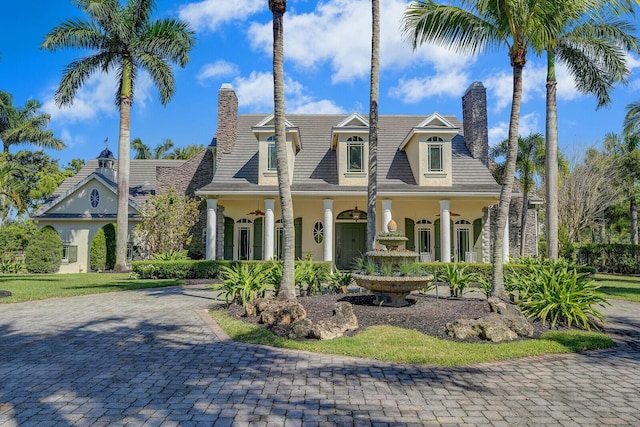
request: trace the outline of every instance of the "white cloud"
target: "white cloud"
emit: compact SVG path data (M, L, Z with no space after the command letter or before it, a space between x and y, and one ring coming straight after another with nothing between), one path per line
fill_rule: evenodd
M314 69L327 63L331 65L333 82L341 82L368 77L370 72L371 32L371 3L367 0L329 0L318 4L314 12L298 14L292 12L287 14L285 26L285 58L300 67ZM380 56L381 70L397 71L426 62L440 70L460 68L464 65L469 65L470 58L435 46L422 46L414 52L410 45L402 39L402 35L400 31L401 19L407 4L406 0L382 0L380 6L381 12L381 51ZM254 48L271 56L272 44L272 24L251 23L248 34Z
M237 65L223 60L219 60L213 63L204 65L196 77L198 83L202 85L206 85L208 80L214 79L218 77L228 76L235 75L239 73L239 69Z
M232 20L245 20L250 16L257 12L264 10L268 6L264 0L245 0L241 1L217 0L202 0L204 1L190 3L180 8L179 13L179 17L190 24L196 30L205 30L215 31L219 25Z
M461 96L469 85L470 80L468 74L459 69L453 69L446 73L439 73L431 76L420 78L400 79L398 86L391 88L390 95L395 98L401 99L407 103L416 103L433 96L442 96L457 97Z
M539 113L530 113L521 116L519 123L519 129L518 131L519 135L525 137L533 133L542 133L539 127ZM508 137L509 126L509 122L500 122L488 129L489 137L489 145L494 146Z
M239 106L248 110L255 112L267 112L273 110L273 78L271 73L261 73L253 71L248 77L239 77L234 80L233 85L239 100ZM285 83L286 111L290 113L306 114L307 113L323 114L338 113L344 113L343 109L330 100L316 100L301 83L286 76Z
M103 116L113 116L118 113L114 102L117 86L115 73L107 74L100 73L93 76L78 90L71 106L59 108L55 103L53 95L47 96L42 109L51 115L52 121L67 123L73 123L86 120L91 120ZM134 95L134 107L145 108L147 102L152 100L151 91L153 84L151 79L145 71L137 76Z
M502 110L506 107L511 107L513 88L513 76L512 69L508 68L492 74L484 79L484 84L487 89L488 95L488 103L492 105L491 110L496 112ZM535 98L543 100L546 95L546 67L540 66L530 60L524 68L522 78L523 87L522 102L523 104ZM563 86L567 84L564 80Z

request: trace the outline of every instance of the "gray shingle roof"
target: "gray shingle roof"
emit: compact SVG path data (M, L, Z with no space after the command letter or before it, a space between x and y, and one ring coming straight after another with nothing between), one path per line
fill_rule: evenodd
M155 194L156 176L156 168L159 166L178 166L184 163L186 160L131 160L129 177L130 183L130 200L140 207L150 195ZM104 181L115 189L117 188L117 184L100 174L96 172L98 168L98 159L90 159L76 175L65 180L48 200L34 213L34 217L40 216L44 213L61 198L74 189L73 188L93 174L99 175ZM115 162L115 168L117 171L117 162Z
M487 167L478 159L472 158L462 135L462 123L454 116L443 116L459 129L461 133L452 140L452 161L453 185L449 187L417 187L405 152L398 150L403 140L411 130L425 120L428 116L405 115L381 115L379 119L378 144L378 192L410 192L433 193L480 192L499 193L500 188L491 175ZM366 186L338 186L336 151L331 150L331 130L350 115L310 115L290 114L286 119L299 129L303 148L296 156L292 188L292 192L313 191L323 192L366 191ZM251 129L267 115L240 115L238 125L238 135L236 143L231 153L222 155L213 181L201 189L202 192L215 194L216 191L261 192L277 192L277 186L258 186L258 142Z

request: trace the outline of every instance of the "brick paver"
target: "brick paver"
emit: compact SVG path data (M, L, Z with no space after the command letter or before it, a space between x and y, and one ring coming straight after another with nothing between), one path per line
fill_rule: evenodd
M454 368L412 366L273 349L230 342L201 310L216 303L206 286L187 286L50 300L0 306L0 426L101 426L105 425L182 426L442 426L515 426L565 426L640 425L640 304L615 300L606 312L620 346L613 350L539 357Z

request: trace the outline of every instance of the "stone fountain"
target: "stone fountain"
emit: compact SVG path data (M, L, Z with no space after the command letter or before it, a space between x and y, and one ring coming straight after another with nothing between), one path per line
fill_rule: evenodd
M409 305L406 298L412 291L424 288L433 280L433 276L429 274L418 276L400 276L400 266L405 263L413 263L417 261L419 255L417 252L399 249L400 246L406 244L407 238L396 232L397 226L395 221L391 220L388 225L389 232L381 233L377 236L376 241L385 247L385 250L375 250L366 252L366 258L375 264L375 274L353 273L352 277L357 285L371 291L376 297L376 304L387 306L398 307ZM383 276L382 272L391 273Z

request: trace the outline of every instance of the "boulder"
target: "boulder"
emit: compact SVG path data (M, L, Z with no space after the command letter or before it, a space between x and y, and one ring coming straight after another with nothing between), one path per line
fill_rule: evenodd
M513 340L519 337L532 337L534 333L534 328L517 306L493 297L489 299L490 308L492 312L488 315L477 319L459 319L446 325L448 336L460 339L468 339L477 337L494 342L494 343Z
M297 340L307 338L311 336L313 331L314 326L312 321L307 318L303 318L305 319L298 320L294 322L288 332L287 337L291 339Z
M309 337L325 340L331 339L343 336L346 331L358 329L358 320L353 312L353 308L351 304L347 302L342 301L336 303L334 308L332 317L319 321L313 328Z
M303 306L295 300L276 300L260 298L246 305L245 312L247 316L260 316L260 322L269 326L283 324L285 325L293 323L306 317L306 312Z

